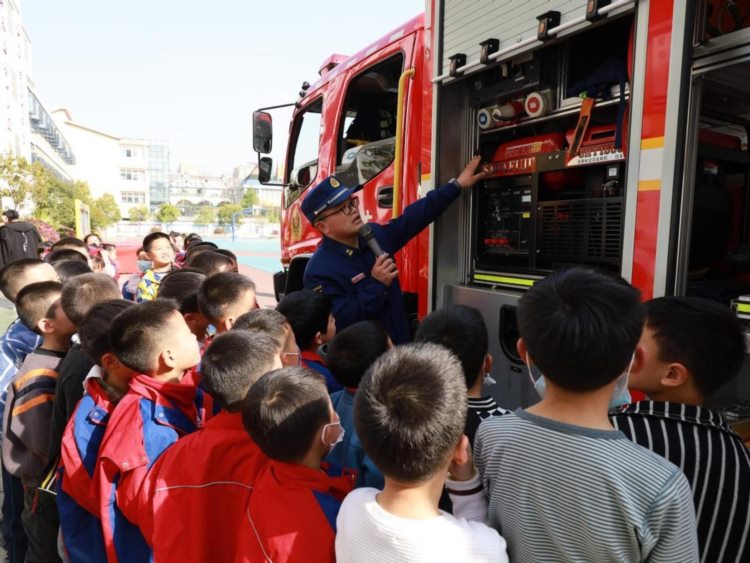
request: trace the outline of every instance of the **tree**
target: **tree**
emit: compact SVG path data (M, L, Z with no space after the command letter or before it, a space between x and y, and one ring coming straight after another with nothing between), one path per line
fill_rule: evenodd
M216 213L213 207L207 206L202 206L198 211L196 215L194 220L194 224L199 225L208 225L212 224L216 222Z
M36 207L35 215L48 220L57 227L75 228L75 199L79 200L91 208L93 202L87 182L78 181L71 183L52 174L44 174L45 187L39 186L38 193L44 192L45 196L42 201L35 201Z
M24 202L30 194L35 182L34 173L35 168L23 158L17 158L9 153L0 157L0 196L10 198L13 202L14 207Z
M232 215L238 212L242 212L243 208L241 205L233 204L229 204L218 207L217 218L218 224L222 226L231 225L232 221ZM242 217L240 214L235 221L235 225L240 225L242 221Z
M144 205L130 207L129 216L130 221L136 223L140 223L144 221L148 218L149 214L149 209Z
M110 194L104 194L103 196L93 201L90 207L91 215L91 224L93 228L105 228L120 221L122 217L119 207L114 197Z
M244 208L251 208L258 204L258 192L253 188L248 188L243 195L241 202L241 206Z
M167 203L163 203L158 209L155 215L156 219L163 224L168 228L176 219L180 217L180 210L175 205Z
M270 223L278 223L280 220L280 208L276 207L273 207L268 209L267 216L269 224Z

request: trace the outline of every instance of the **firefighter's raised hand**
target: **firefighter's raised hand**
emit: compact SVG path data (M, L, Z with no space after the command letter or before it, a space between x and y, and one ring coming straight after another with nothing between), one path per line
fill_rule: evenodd
M471 188L476 182L485 178L487 174L484 172L477 173L481 160L481 156L477 155L471 160L456 179L461 188Z
M378 256L372 269L370 276L389 287L398 274L398 270L396 265L392 258L387 253L381 254L383 255Z

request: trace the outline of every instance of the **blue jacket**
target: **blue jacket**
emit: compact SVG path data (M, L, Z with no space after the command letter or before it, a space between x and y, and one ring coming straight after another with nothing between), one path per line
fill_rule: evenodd
M6 332L0 339L0 420L2 420L7 394L7 389L27 355L41 345L42 337L25 326L18 318L8 328Z
M367 455L354 427L353 413L355 392L349 389L345 389L330 396L334 409L340 418L341 425L345 432L344 438L324 460L332 464L357 470L357 476L355 488L368 487L383 489L384 485L384 477L382 473L375 465L371 458Z
M363 240L359 239L359 248L354 248L325 237L308 263L304 276L304 288L324 292L333 302L333 311L338 331L362 320L375 320L385 328L396 345L410 341L410 333L399 282L396 278L389 287L369 276L376 258ZM430 192L423 198L406 207L401 216L384 225L371 224L376 239L384 251L392 256L433 221L458 197L460 190L453 182Z

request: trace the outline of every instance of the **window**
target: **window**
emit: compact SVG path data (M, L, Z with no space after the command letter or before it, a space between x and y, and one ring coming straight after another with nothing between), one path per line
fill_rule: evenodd
M141 172L136 170L126 169L121 169L121 180L133 181L141 179Z
M285 184L285 202L286 208L297 199L314 180L317 174L323 99L319 98L310 104L302 113L298 114L293 125L290 155L287 169L290 170L287 182Z
M337 163L336 174L349 186L366 183L390 165L395 155L396 121L398 93L398 81L403 69L404 56L399 54L366 70L353 79L349 85L346 95L337 144Z
M121 192L121 202L124 204L145 204L146 200L146 196L144 192Z

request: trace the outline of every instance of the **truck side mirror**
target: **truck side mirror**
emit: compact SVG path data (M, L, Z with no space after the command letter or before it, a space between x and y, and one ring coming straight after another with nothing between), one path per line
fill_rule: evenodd
M272 115L266 112L256 111L253 114L253 148L255 152L262 154L267 154L271 152L272 148L272 138L273 132Z
M259 162L258 169L258 179L261 184L265 184L269 182L271 178L273 165L273 160L269 157L262 157Z

